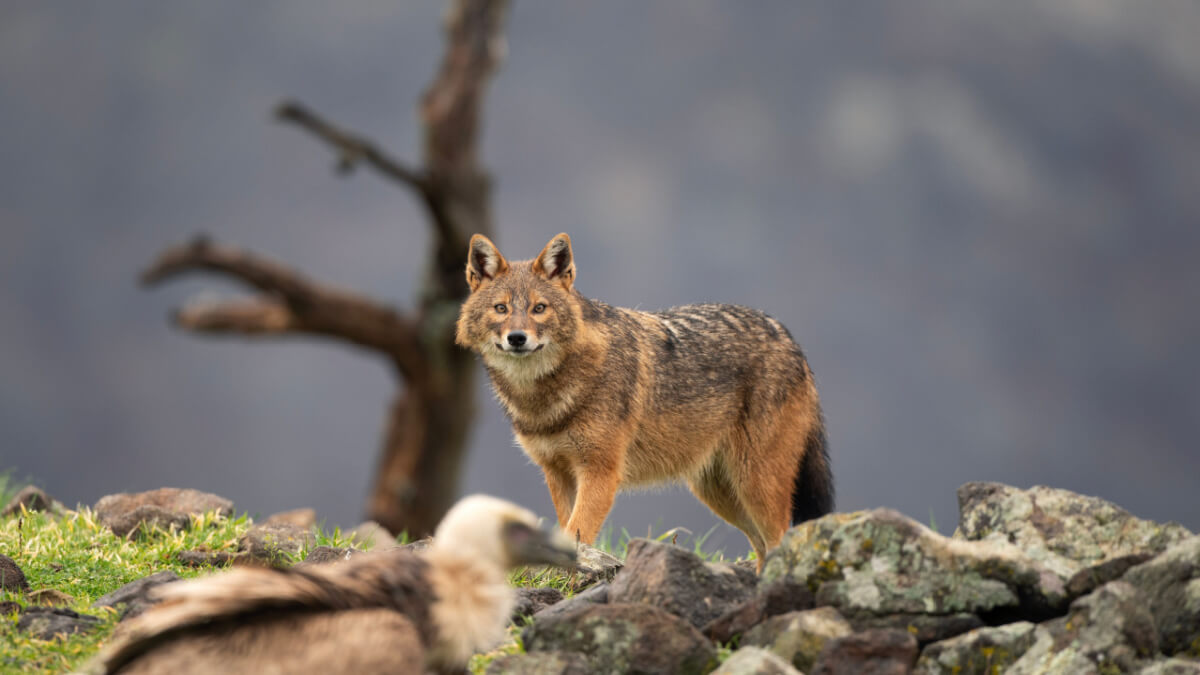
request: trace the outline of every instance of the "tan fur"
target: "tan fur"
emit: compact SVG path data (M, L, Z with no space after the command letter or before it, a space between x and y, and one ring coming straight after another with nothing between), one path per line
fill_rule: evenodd
M584 297L574 287L577 273L568 235L553 237L535 259L509 263L485 236L472 237L466 274L472 293L463 305L457 328L457 343L479 352L523 451L542 469L562 528L585 542L594 542L620 488L682 479L718 515L746 533L761 562L793 520L814 517L832 509L832 487L819 400L807 361L782 324L758 311L730 305L694 305L661 312L644 312L614 307Z

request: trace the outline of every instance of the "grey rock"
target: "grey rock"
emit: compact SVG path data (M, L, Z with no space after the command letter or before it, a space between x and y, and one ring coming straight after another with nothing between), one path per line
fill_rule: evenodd
M757 647L741 647L713 672L713 675L803 675L786 661L770 651Z
M1161 524L1136 518L1120 507L1098 498L1081 495L1065 490L1039 486L1024 490L997 483L974 482L963 485L958 491L960 523L954 537L972 540L1002 540L1011 542L1063 578L1068 579L1083 568L1097 565L1114 558L1139 554L1156 554L1192 535L1188 530L1174 523Z
M941 536L915 521L888 508L844 514L836 513L798 525L786 533L779 547L767 556L760 584L790 579L815 591L817 605L832 605L847 616L901 614L974 614L986 619L1010 611L1043 618L1059 614L1068 602L1063 579L1028 557L1018 548L1004 541L964 541Z
M35 486L30 485L20 489L0 512L0 517L12 515L21 511L22 507L28 512L47 511L58 513L64 513L66 509L64 505L50 497L43 491Z
M561 616L574 611L578 608L587 605L604 604L609 601L609 583L600 583L576 594L572 597L540 610L534 614L535 620L554 620Z
M1196 661L1178 658L1169 658L1156 661L1144 666L1141 670L1137 671L1138 675L1200 675L1200 661Z
M11 615L20 613L23 609L19 603L12 601L0 601L0 617L5 617Z
M1139 553L1111 558L1101 563L1084 568L1074 574L1068 581L1066 585L1068 594L1073 597L1079 597L1089 593L1108 582L1116 580L1123 576L1129 569L1153 558L1155 554L1145 553Z
M635 539L629 543L624 567L613 579L609 593L611 603L645 603L653 605L683 618L696 627L704 626L735 606L749 599L754 594L755 580L753 574L732 566L704 562L698 556L677 546L645 539Z
M1034 633L1034 642L1006 672L1012 675L1027 675L1071 672L1129 672L1138 668L1143 660L1155 656L1158 650L1158 635L1144 595L1125 581L1115 581L1101 587L1091 594L1075 601L1066 616L1038 625Z
M39 640L51 640L73 634L88 632L96 627L101 621L98 617L80 614L70 609L55 607L27 607L21 614L17 623L18 630L30 633Z
M853 615L846 617L855 631L884 628L892 628L906 630L916 638L919 644L923 645L952 637L983 626L984 622L978 616L968 613L959 613L942 615L924 614L896 613L883 615L865 614Z
M23 592L29 590L29 585L22 570L13 559L0 553L0 589L16 592Z
M43 606L68 606L74 603L74 598L70 595L56 589L47 588L29 592L26 597L28 601L32 604Z
M527 652L573 652L585 657L590 673L708 673L717 663L715 648L694 626L674 615L648 604L584 604L570 612L547 618L540 616L522 632L522 641Z
M341 547L317 546L309 550L304 560L296 566L338 563L363 555L364 551L351 547L343 548Z
M176 557L178 561L191 567L224 567L241 561L248 556L244 553L233 553L225 551L188 550L179 552Z
M741 634L770 617L791 612L812 609L814 605L814 597L809 589L786 578L772 583L758 586L753 596L728 610L702 628L702 632L716 643L728 643Z
M305 507L276 513L269 516L264 520L264 524L285 524L307 529L315 526L317 519L316 513L314 509Z
M851 626L833 607L823 607L817 609L793 612L773 617L752 628L743 635L741 644L763 647L801 671L807 672L813 667L818 656L829 641L850 635L853 631Z
M432 537L427 537L395 547L415 553L419 553L429 549L433 542Z
M1162 554L1129 570L1121 579L1137 588L1144 596L1157 628L1161 651L1167 655L1187 655L1200 659L1200 536L1195 536L1175 545Z
M572 583L572 587L577 590L589 587L595 584L605 582L611 582L624 564L620 559L602 550L586 544L580 544L577 549L577 562L578 570Z
M158 601L151 596L151 590L158 586L179 581L180 577L175 572L168 570L163 570L126 584L94 601L91 606L97 608L108 607L119 608L124 605L121 615L122 621L140 614Z
M310 529L288 523L279 522L275 523L265 523L253 526L239 538L239 548L254 559L271 562L278 562L289 556L294 556L315 544L316 539Z
M955 637L930 644L923 649L914 670L915 675L990 675L997 672L1003 672L1025 653L1034 641L1035 624L1028 622L1018 622L996 627L979 628Z
M232 515L233 507L232 502L219 496L191 489L171 488L161 488L157 490L131 494L123 493L102 497L94 507L99 521L119 536L128 536L140 530L142 525L156 525L165 529L173 527L188 528L192 516L213 510L223 515Z
M810 675L855 675L866 673L877 675L907 675L911 671L918 654L917 640L906 631L890 629L879 629L855 633L828 641L819 655Z
M558 652L540 652L529 654L515 654L498 657L489 664L485 672L488 675L588 675L592 672L583 656L577 654Z
M563 594L555 588L518 588L516 603L510 621L518 625L522 625L525 619L540 611L563 601Z
M374 521L364 521L346 533L347 538L362 550L370 550L374 547L394 543L395 538L386 528Z

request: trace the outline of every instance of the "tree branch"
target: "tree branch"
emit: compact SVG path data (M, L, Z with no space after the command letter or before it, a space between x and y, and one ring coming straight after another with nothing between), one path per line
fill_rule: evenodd
M421 173L388 156L374 143L359 135L341 129L327 121L297 101L284 101L277 106L275 113L277 119L295 124L313 134L333 147L340 155L335 169L342 174L351 172L360 161L365 161L381 173L416 190L425 198L429 185Z
M426 367L425 351L415 322L393 309L361 295L315 283L288 267L237 248L215 244L201 237L188 244L167 249L141 276L143 285L153 285L189 272L200 271L215 272L243 282L262 292L265 297L243 302L193 305L176 312L175 323L186 329L209 333L234 333L260 335L311 334L343 340L384 354L392 359L405 377L410 379L424 375Z

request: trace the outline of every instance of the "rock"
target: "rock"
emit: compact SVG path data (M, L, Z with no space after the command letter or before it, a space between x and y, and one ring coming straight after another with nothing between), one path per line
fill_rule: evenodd
M21 614L17 622L18 630L28 632L38 639L43 640L52 640L58 637L87 632L96 627L101 621L98 617L80 614L70 609L55 607L27 607Z
M702 628L702 633L717 643L728 643L741 634L770 617L790 612L811 609L814 605L813 594L805 587L786 578L769 584L759 586L752 597L735 606Z
M395 547L401 549L414 553L419 553L429 549L433 541L432 537L427 537Z
M755 582L753 574L731 566L704 562L695 554L673 545L645 539L634 539L629 544L624 566L611 583L609 593L610 603L645 603L653 605L683 618L698 628L704 626L753 595Z
M119 536L127 536L139 530L143 523L156 525L165 529L172 527L186 528L190 523L191 517L209 511L216 511L222 515L231 515L233 510L232 502L216 495L191 489L161 488L151 491L131 494L123 493L102 497L94 507L99 521Z
M563 594L555 588L517 588L517 599L510 622L521 626L525 619L546 608L554 605L563 600Z
M608 603L609 597L609 583L600 583L581 592L572 597L538 611L534 615L534 620L554 620L583 606Z
M41 589L27 593L27 599L33 604L43 606L68 606L74 603L73 597L61 591L54 589Z
M29 590L29 585L22 570L13 559L0 553L0 590L6 590L16 592L23 592Z
M365 554L363 551L351 547L347 548L324 546L318 546L309 550L308 554L302 562L296 565L301 566L317 564L326 564L343 562L350 559Z
M590 673L707 673L717 664L715 648L695 627L682 619L659 608L646 604L584 604L569 612L550 617L540 616L522 632L522 641L528 653L557 651L578 653L585 657Z
M279 561L285 557L297 555L303 550L314 545L317 540L309 529L286 523L265 523L251 527L239 539L239 548L249 554L254 559L266 561Z
M1154 619L1162 652L1167 655L1186 655L1200 659L1200 535L1175 545L1162 554L1129 570L1121 579L1140 590Z
M916 639L906 631L890 629L880 629L856 633L828 641L818 657L810 675L854 675L862 673L870 673L874 675L906 675L910 672L919 652Z
M972 540L1002 540L1011 542L1064 579L1068 579L1083 568L1098 565L1114 558L1139 554L1156 554L1192 535L1189 531L1175 523L1161 524L1136 518L1120 507L1101 499L1077 494L1070 491L1040 486L1025 490L997 483L972 482L962 485L958 491L960 523L954 537Z
M726 661L713 671L713 675L803 675L785 661L770 651L756 647L742 647L733 653Z
M122 621L140 614L158 601L149 596L152 589L163 584L179 581L180 577L175 572L168 570L163 570L126 584L115 590L97 599L91 606L96 608L125 606L120 616Z
M1026 675L1071 672L1129 672L1139 666L1141 660L1154 656L1158 650L1158 635L1145 596L1130 584L1123 581L1116 581L1103 586L1091 594L1073 602L1066 616L1038 625L1034 632L1034 641L1006 672L1011 675Z
M914 636L920 645L943 640L983 626L983 622L978 616L968 613L961 613L942 615L897 613L884 615L862 614L846 617L855 631L883 628L892 628L905 630Z
M741 644L763 647L801 671L808 672L814 665L818 656L829 641L850 635L853 631L849 623L832 607L824 607L817 609L793 612L773 617L752 628L743 635Z
M51 511L59 514L66 510L65 506L48 496L39 488L31 485L21 488L0 512L0 517L12 515L20 512L23 507L28 512L45 511Z
M1176 658L1169 658L1156 661L1144 667L1138 671L1138 675L1200 675L1200 662Z
M1112 558L1096 565L1084 568L1074 574L1068 581L1066 585L1068 594L1072 597L1080 597L1109 582L1120 578L1131 568L1144 562L1155 556L1147 553L1139 553Z
M498 657L491 662L485 672L488 675L587 675L591 673L584 658L577 654L558 652L540 652L529 654L515 654Z
M893 510L878 509L845 514L835 513L795 526L785 534L780 546L768 554L760 583L771 583L787 578L814 591L817 605L833 605L845 616L904 614L974 614L989 622L1013 613L1042 619L1059 614L1068 602L1063 579L1038 564L1014 546L1002 541L965 541L947 538Z
M269 516L265 519L264 524L280 524L293 525L297 527L308 529L315 526L317 518L315 510L311 508L300 508L276 513Z
M955 637L930 644L921 653L914 670L914 675L990 675L997 672L1002 672L1023 655L1034 640L1035 625L1029 622L1019 622L996 627L979 628Z
M178 561L191 567L224 567L238 562L247 557L245 553L235 553L224 551L189 550L179 552L176 557Z
M623 562L614 556L602 550L586 544L580 544L577 549L577 562L578 570L572 583L572 587L576 590L580 590L601 582L611 582L623 566Z
M354 543L363 550L370 550L376 546L393 543L396 539L386 528L374 521L364 521L346 533L348 540Z
M0 617L4 617L10 615L20 613L22 609L21 605L16 602L10 601L0 601Z

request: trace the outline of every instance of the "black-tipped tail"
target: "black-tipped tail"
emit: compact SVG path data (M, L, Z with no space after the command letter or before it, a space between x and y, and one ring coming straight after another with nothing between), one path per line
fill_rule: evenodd
M818 424L810 433L805 445L805 451L795 480L792 498L792 524L795 525L825 515L833 510L834 502L834 487L823 424Z

